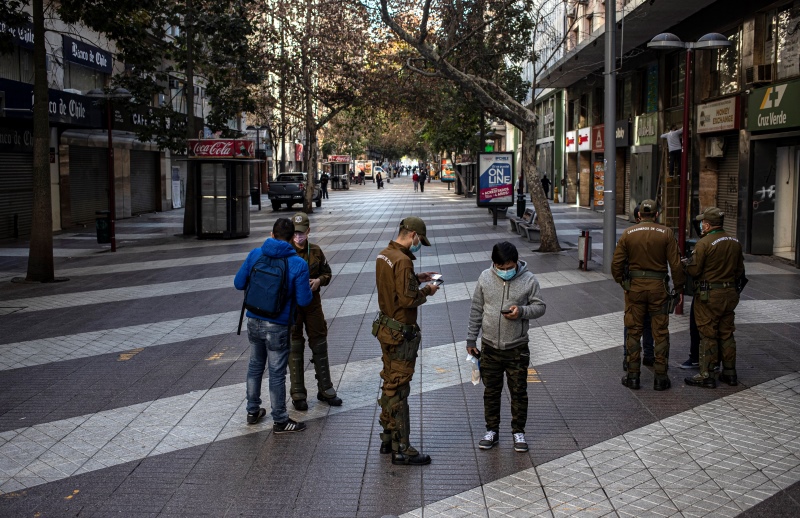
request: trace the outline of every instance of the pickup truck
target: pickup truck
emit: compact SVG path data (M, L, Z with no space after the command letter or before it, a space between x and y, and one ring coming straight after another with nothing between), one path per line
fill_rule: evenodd
M305 196L305 191L307 179L307 172L293 172L291 173L282 173L277 176L276 180L269 183L267 187L267 193L274 211L278 211L281 205L285 203L289 209L295 204L302 204ZM321 207L321 190L319 185L314 185L314 192L313 199L316 207Z

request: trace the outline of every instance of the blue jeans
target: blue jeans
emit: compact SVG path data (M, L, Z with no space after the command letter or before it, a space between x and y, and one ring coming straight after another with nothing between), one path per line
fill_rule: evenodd
M286 390L285 383L290 346L289 339L289 327L253 318L248 318L247 328L251 351L246 384L247 410L250 413L258 411L262 402L260 397L263 375L267 364L269 379L269 393L271 405L271 415L274 423L283 423L289 419L286 407Z
M645 314L643 325L643 330L642 339L643 345L642 356L649 359L654 357L654 341L652 333L651 318L649 314ZM623 349L623 358L626 358L627 353L625 345L627 342L627 328L624 328Z

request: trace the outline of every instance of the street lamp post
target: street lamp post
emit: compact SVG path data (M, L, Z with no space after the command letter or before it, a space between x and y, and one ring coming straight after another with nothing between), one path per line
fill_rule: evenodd
M261 165L261 159L259 151L260 149L260 132L265 129L269 127L260 125L256 126L250 125L245 128L249 131L255 131L256 137L256 149L255 154L258 161L257 166L257 179L258 201L258 207L260 212L262 207L261 200L261 184L262 180Z
M730 46L731 42L723 35L718 33L710 33L703 36L696 42L684 42L676 35L669 33L662 33L654 37L647 45L650 48L665 50L686 49L685 64L682 145L680 176L679 220L678 233L678 244L681 255L686 253L685 247L687 220L688 163L689 124L690 110L690 99L692 75L693 53L694 49L720 49ZM682 302L676 309L676 314L683 314Z
M110 237L110 244L112 253L116 251L115 222L116 217L115 200L115 178L114 163L113 140L112 134L113 130L113 99L129 99L133 95L125 88L118 87L107 92L102 89L91 89L86 95L93 98L106 100L108 145L107 162L108 190L108 194Z

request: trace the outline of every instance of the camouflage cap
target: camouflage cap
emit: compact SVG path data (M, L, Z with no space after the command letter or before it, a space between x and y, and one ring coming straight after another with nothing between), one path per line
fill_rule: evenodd
M298 212L292 217L292 221L295 227L295 232L305 232L310 228L310 223L307 214L302 212Z
M708 207L699 215L695 219L698 221L708 221L712 225L716 226L721 225L725 214L719 208L715 207Z
M420 238L422 244L426 246L430 246L430 242L428 240L426 236L426 225L422 219L417 217L408 217L403 219L400 223L400 228L416 232Z
M657 205L655 201L651 199L647 199L642 201L639 207L641 215L651 215L657 213Z

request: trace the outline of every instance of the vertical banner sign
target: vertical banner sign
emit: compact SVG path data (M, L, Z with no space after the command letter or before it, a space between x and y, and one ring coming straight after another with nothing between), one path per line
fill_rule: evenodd
M602 209L604 206L604 170L605 166L603 161L594 161L594 205L596 209Z
M456 178L452 163L450 159L442 159L441 164L441 182L455 182Z
M508 207L513 205L514 167L514 154L510 152L503 152L499 153L480 153L478 159L478 173L479 177L478 186L479 190L476 204L480 207L489 207L493 206Z

